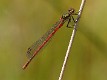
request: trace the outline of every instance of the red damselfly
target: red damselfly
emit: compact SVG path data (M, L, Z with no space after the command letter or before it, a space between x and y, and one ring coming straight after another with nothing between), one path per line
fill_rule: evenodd
M27 52L28 60L24 65L22 68L25 69L31 61L35 56L45 45L56 32L58 29L62 27L64 23L68 21L67 25L68 29L70 27L69 24L71 22L71 18L73 22L74 21L75 24L75 21L73 17L73 15L77 15L78 14L74 12L76 11L72 8L70 8L66 14L62 15L59 21L57 22L56 23L56 24L47 31L43 36L30 47L29 47Z

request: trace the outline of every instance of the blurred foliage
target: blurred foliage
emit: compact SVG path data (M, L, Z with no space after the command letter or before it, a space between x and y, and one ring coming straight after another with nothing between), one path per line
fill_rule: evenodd
M72 0L0 0L0 80L58 80L58 78L64 58L67 48L69 41L71 35L72 29L70 29L66 28L66 24L57 32L46 47L40 51L40 52L30 64L26 70L22 70L22 66L27 59L26 58L26 51L28 47L45 33L60 17L64 12L65 14L67 10L71 7L75 8L78 13L78 11L81 1L82 0L76 0L78 1ZM107 80L107 44L107 25L106 21L107 17L106 14L107 14L107 10L105 10L107 7L106 5L107 1L105 0L86 0L86 2L84 10L79 23L78 26L79 26L77 32L69 59L64 75L64 79L62 80Z

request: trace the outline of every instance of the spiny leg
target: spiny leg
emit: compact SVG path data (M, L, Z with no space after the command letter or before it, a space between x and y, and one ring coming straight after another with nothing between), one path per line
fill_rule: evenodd
M72 27L69 27L69 23L71 22L71 17L69 17L68 22L66 27L70 28Z

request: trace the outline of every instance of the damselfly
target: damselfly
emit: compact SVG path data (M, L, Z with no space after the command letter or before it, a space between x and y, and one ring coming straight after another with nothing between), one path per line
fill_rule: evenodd
M70 27L69 24L71 22L71 18L73 22L74 20L74 24L76 21L74 19L73 15L77 15L77 14L73 8L70 8L66 14L62 15L58 22L56 22L56 24L47 31L43 36L30 47L29 47L27 52L28 60L24 65L22 68L25 69L31 61L35 56L45 45L56 32L58 29L62 27L64 23L68 21L67 25L68 29Z

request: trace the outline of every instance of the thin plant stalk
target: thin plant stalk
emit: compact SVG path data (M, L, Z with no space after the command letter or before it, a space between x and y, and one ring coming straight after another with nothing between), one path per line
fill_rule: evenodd
M71 37L68 47L65 57L62 67L59 78L58 80L62 80L65 69L68 59L71 48L74 40L74 38L76 34L77 25L79 20L81 16L81 14L83 10L84 5L86 0L82 0L79 11L78 16L77 15L76 21L74 25L74 26Z

